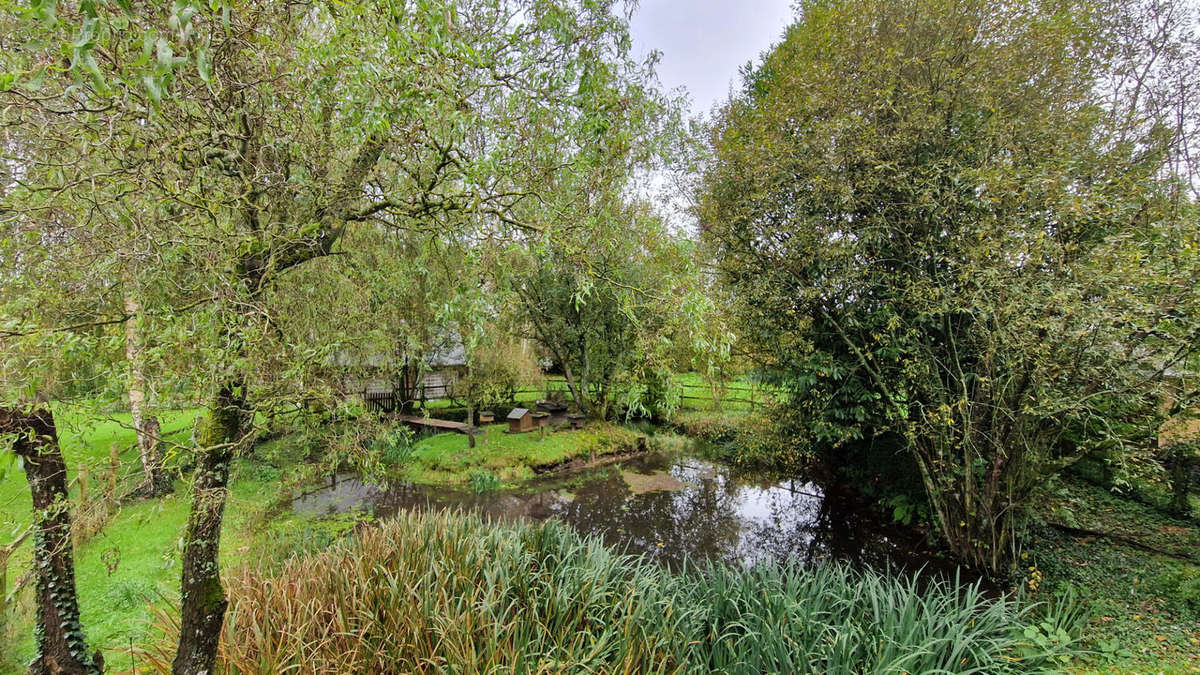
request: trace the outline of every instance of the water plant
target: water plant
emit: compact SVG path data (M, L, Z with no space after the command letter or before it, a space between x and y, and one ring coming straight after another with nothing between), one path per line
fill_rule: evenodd
M396 467L405 465L411 457L415 443L414 434L407 427L397 427L386 431L376 438L372 443L372 450L377 453L383 464L390 467Z
M895 578L830 564L817 569L762 567L751 569L705 566L673 573L635 557L619 555L557 523L489 525L474 515L407 513L317 554L295 557L273 572L243 566L228 576L230 605L221 646L218 672L432 672L450 668L473 672L891 672L1025 672L1041 669L1071 655L1070 627L1075 618L1058 610L1040 612L1006 599L988 599L978 586L933 579ZM162 609L157 622L162 637L138 659L165 672L178 624L177 614Z
M472 491L478 494L493 491L499 488L501 484L501 479L491 472L481 470L475 470L469 476L469 483Z

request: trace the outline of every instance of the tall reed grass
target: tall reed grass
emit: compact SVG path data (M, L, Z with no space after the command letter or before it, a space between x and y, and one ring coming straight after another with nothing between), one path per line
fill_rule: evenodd
M960 587L949 581L893 579L832 564L816 569L703 567L675 574L635 557L620 555L557 524L490 525L468 515L409 513L320 553L298 556L268 573L242 567L226 577L230 599L218 669L237 673L375 673L452 672L574 673L777 672L849 673L1016 672L1036 670L1071 650L1065 639L1038 647L1024 633L1034 622L1029 610L1010 601L986 599L977 586ZM160 616L161 640L142 656L164 671L177 630L177 615L164 611Z

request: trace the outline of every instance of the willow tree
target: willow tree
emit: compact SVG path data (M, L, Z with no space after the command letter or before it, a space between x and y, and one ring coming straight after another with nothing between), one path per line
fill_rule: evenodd
M1165 369L1181 367L1197 343L1197 239L1186 146L1196 127L1197 58L1190 14L1176 2L1124 0L1100 4L1033 0L946 2L937 0L813 2L801 4L799 19L724 107L712 131L714 158L706 173L700 210L706 240L738 303L744 334L762 350L801 411L809 441L828 447L882 434L896 438L918 463L939 532L961 561L1003 574L1017 547L1016 529L1038 485L1100 443L1119 448L1139 440L1111 420L1111 410L1132 406L1152 411ZM1139 433L1143 441L1153 433L1149 416ZM1072 431L1089 443L1064 443Z
M534 340L564 374L570 396L582 412L602 419L618 413L667 417L678 405L678 391L672 381L671 345L676 338L688 339L689 329L702 322L699 276L693 264L690 241L667 230L661 219L644 208L623 206L591 214L574 237L569 234L539 242L510 261L509 287L518 300L524 336Z
M11 240L27 247L50 238L41 216L52 212L78 231L98 232L117 241L130 236L129 227L92 206L123 203L133 194L156 209L135 235L158 253L141 260L142 310L171 326L155 337L152 349L164 355L182 347L189 357L180 363L209 403L209 417L199 437L191 513L184 539L181 638L173 669L184 674L211 671L226 602L216 564L230 460L253 434L254 410L298 395L294 388L264 386L258 366L299 354L275 320L294 271L337 252L349 229L368 226L416 231L472 229L498 235L535 225L520 220L518 206L535 198L551 178L592 160L577 153L548 153L592 119L594 97L580 95L646 76L627 56L629 42L623 13L615 3L548 0L465 0L461 2L245 2L230 3L5 5L4 97L4 127L21 149L9 161L20 176L5 200L6 225L24 234ZM53 305L29 308L17 333L44 333L63 325ZM83 279L95 272L68 260L64 269ZM598 68L614 76L608 83L584 82ZM307 361L302 359L284 374L300 382ZM90 286L110 288L117 278L105 276ZM66 293L71 279L44 294ZM89 322L124 321L123 314Z

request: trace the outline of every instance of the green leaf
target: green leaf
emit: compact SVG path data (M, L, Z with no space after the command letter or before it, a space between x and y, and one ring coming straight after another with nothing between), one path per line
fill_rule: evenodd
M199 49L196 54L196 61L197 71L199 76L203 82L207 83L211 81L211 63L206 49Z
M143 82L152 101L156 106L161 103L163 96L163 90L159 78L148 74L143 77Z
M23 87L29 91L39 91L43 86L47 67L44 65L40 65L34 72L34 76L24 83Z
M159 38L155 43L157 62L160 72L164 73L172 70L174 63L174 54L173 49L168 41L164 38Z

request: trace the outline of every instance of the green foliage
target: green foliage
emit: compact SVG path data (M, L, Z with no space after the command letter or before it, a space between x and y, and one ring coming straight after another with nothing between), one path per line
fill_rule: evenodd
M1157 507L1145 505L1067 475L1053 492L1044 495L1044 515L1049 522L1091 531L1110 533L1119 539L1067 533L1053 527L1038 526L1031 530L1029 549L1022 557L1023 584L1031 578L1030 566L1041 576L1034 596L1041 598L1074 595L1090 620L1084 639L1094 665L1112 665L1122 671L1146 671L1184 672L1195 667L1200 634L1194 622L1197 616L1195 607L1189 604L1195 587L1187 583L1200 573L1200 566L1186 561L1200 549L1200 530L1195 523L1172 518ZM1136 547L1132 541L1162 552ZM1068 507L1072 521L1066 520Z
M1157 586L1157 592L1163 597L1170 599L1179 603L1190 611L1191 616L1200 618L1200 564L1177 569L1159 576L1153 581Z
M524 386L540 381L540 370L529 355L517 345L509 344L477 349L471 360L469 372L454 384L454 398L469 403L475 411L500 408L511 405L516 399L517 391Z
M279 480L281 473L279 469L270 464L245 460L233 460L231 468L231 480L243 480L264 483L271 483Z
M619 203L578 206L597 210L583 215L590 227L564 230L559 237L545 237L529 250L513 257L508 287L518 298L527 333L565 377L570 394L581 411L599 418L647 416L664 419L679 405L679 392L671 378L672 346L687 339L711 311L711 303L705 303L690 241L669 231L664 223L644 206Z
M372 452L377 453L384 464L392 468L403 466L411 457L415 443L415 435L410 429L404 426L400 426L386 430L370 443Z
M1037 486L1082 455L1101 447L1142 448L1162 419L1155 409L1164 369L1185 368L1200 328L1200 252L1186 155L1193 130L1176 126L1173 110L1194 121L1197 111L1184 96L1200 69L1189 23L1176 3L1046 3L1036 0L961 3L941 0L812 2L723 110L713 129L714 158L705 176L700 210L705 241L737 305L741 330L805 422L802 440L824 448L894 433L916 460L939 532L959 559L1003 575L1020 544L1013 537ZM1124 74L1146 72L1135 87Z
M316 555L292 559L275 573L241 567L230 576L231 607L222 645L222 668L238 672L277 672L296 667L364 672L416 669L427 663L467 664L483 672L545 668L641 672L1027 672L1053 665L1076 650L1069 613L1055 609L1040 617L1006 599L990 600L978 589L932 579L901 579L851 571L833 563L814 570L702 568L676 574L634 558L617 555L557 524L488 526L475 516L409 513ZM165 644L171 641L171 619L164 616Z
M621 416L627 420L635 418L645 418L659 422L670 419L674 412L681 407L683 388L671 371L653 368L645 371L640 382L630 381L618 395L618 406Z
M262 569L278 569L291 559L323 552L345 538L358 527L371 520L371 515L356 511L328 516L315 519L302 519L287 517L268 523L256 533L253 542L256 552L252 559Z
M501 481L496 475L487 471L479 470L474 470L469 475L469 484L472 491L477 494L480 494L497 490L501 485Z
M637 434L625 428L605 423L592 423L582 430L560 429L548 432L544 440L538 431L509 435L506 424L492 424L486 436L476 436L475 448L469 447L467 437L452 433L435 434L415 444L409 460L400 475L409 480L424 483L473 484L472 475L487 473L502 481L516 481L534 477L534 469L543 470L574 460L587 461L595 457L629 451L636 447Z
M297 432L282 432L277 436L256 444L253 449L253 456L260 461L281 469L303 463L318 455L320 451L320 440L317 434L304 431Z

